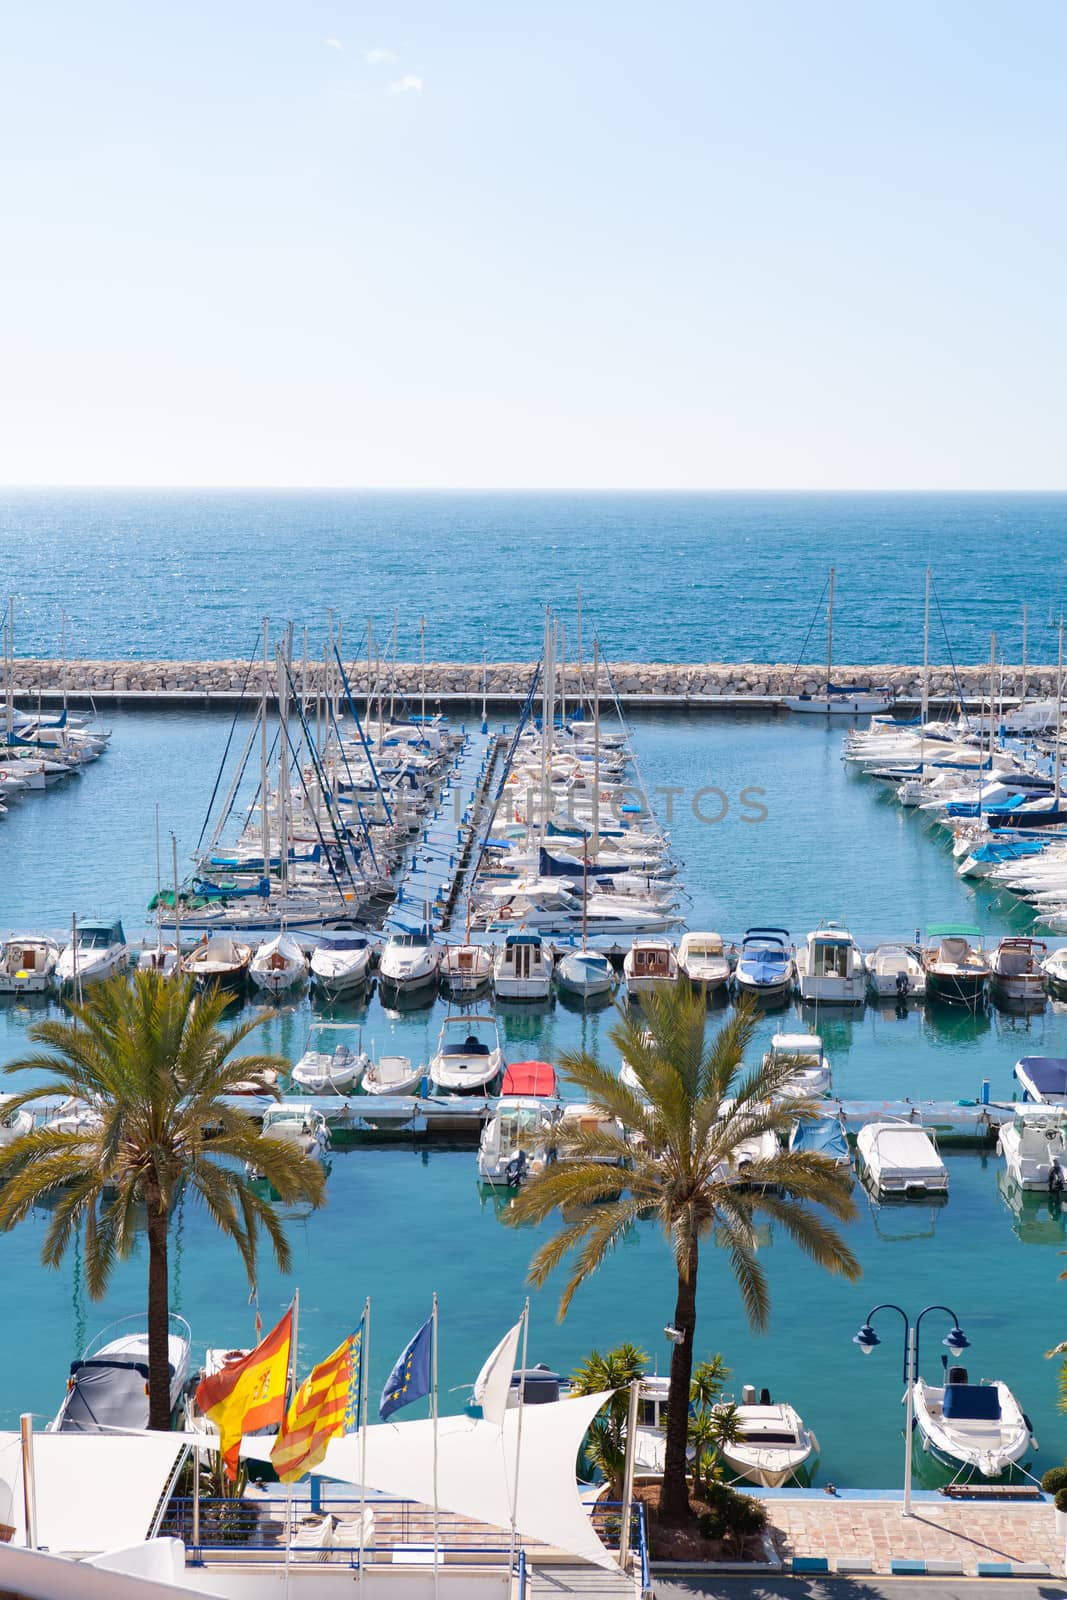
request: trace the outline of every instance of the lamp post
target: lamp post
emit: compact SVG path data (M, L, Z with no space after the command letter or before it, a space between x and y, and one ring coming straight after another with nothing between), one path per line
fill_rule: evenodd
M869 1355L881 1342L872 1324L875 1314L885 1310L893 1311L901 1316L904 1329L904 1371L906 1411L905 1444L904 1515L912 1515L912 1434L914 1423L914 1385L918 1378L919 1334L922 1320L929 1312L942 1311L952 1320L951 1331L942 1342L953 1356L959 1356L970 1344L954 1312L946 1306L938 1304L925 1306L911 1323L905 1310L893 1303L883 1303L874 1307L868 1314L864 1324L853 1339L864 1355Z

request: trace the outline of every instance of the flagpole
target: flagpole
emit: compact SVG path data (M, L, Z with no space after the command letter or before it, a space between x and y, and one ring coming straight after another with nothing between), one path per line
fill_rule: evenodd
M360 1449L360 1517L358 1585L362 1592L365 1542L366 1486L367 1405L369 1369L371 1301L368 1295L364 1306L360 1359L360 1387L358 1424L361 1436Z
M286 1412L296 1392L296 1370L298 1339L299 1301L299 1287L294 1290L292 1313L290 1361L288 1379L288 1391L286 1397ZM287 1600L289 1592L289 1573L291 1544L293 1535L292 1520L292 1486L290 1482L287 1486L286 1499L286 1544L285 1567L285 1586Z
M518 1399L514 1477L512 1489L511 1520L511 1536L509 1556L509 1574L513 1571L516 1557L519 1474L527 1358L529 1310L530 1303L528 1296L524 1305L521 1356L519 1372Z
M432 1308L431 1345L432 1364L431 1405L433 1440L433 1530L434 1552L434 1593L437 1600L439 1585L439 1566L440 1560L439 1545L438 1482L438 1299L434 1291Z

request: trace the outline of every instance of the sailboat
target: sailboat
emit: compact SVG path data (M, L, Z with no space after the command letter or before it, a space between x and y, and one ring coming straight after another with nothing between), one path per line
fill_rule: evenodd
M825 691L821 694L810 694L803 692L797 696L785 698L784 704L789 711L829 715L859 715L885 712L891 704L892 696L889 690L868 685L835 685L832 680L833 646L833 614L835 569L831 566L829 576L829 588L827 622L827 655Z

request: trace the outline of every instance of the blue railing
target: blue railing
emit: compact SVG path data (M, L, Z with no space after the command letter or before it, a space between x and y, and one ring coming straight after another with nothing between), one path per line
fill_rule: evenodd
M651 1585L648 1550L646 1515L646 1509L643 1502L638 1501L636 1506L637 1514L637 1545L640 1561L641 1585L642 1595L651 1592Z
M518 1595L517 1600L526 1600L527 1572L525 1550L520 1550L518 1558Z

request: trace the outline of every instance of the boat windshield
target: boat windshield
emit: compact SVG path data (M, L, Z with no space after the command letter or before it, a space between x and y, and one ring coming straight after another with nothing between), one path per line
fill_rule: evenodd
M80 931L79 942L84 948L93 949L104 949L110 946L113 941L113 930L102 926L87 926Z
M426 948L429 943L428 937L423 933L406 933L393 935L392 942L395 947L404 948Z

